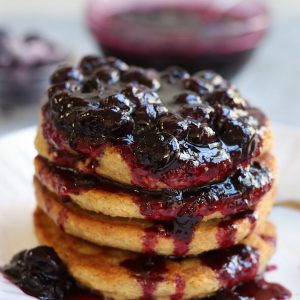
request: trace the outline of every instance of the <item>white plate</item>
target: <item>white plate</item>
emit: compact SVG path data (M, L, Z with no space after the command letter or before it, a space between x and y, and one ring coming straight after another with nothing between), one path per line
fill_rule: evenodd
M37 244L33 231L32 222L32 214L35 204L32 185L33 167L32 161L35 155L33 144L35 129L29 128L4 137L0 139L0 265L8 262L12 255L23 249L32 247ZM275 207L271 217L272 221L277 225L279 236L278 250L271 263L276 265L278 269L267 274L268 279L282 284L290 289L293 294L293 299L300 299L300 242L299 238L300 218L300 212L285 208ZM300 176L298 172L300 168L300 131L285 126L274 126L275 136L275 151L279 161L279 172L280 178L278 200L300 199ZM0 300L19 300L34 299L25 295L19 290L0 276Z

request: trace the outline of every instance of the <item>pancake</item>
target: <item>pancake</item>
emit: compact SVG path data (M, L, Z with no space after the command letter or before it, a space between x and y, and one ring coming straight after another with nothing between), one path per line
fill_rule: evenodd
M172 296L179 296L183 299L190 299L196 297L204 297L214 293L223 287L229 287L252 279L265 270L266 266L274 251L274 244L269 241L274 241L276 234L273 225L267 223L261 227L260 232L251 235L239 245L226 249L212 251L195 258L176 259L157 257L146 257L130 252L107 248L94 245L69 235L60 230L41 210L37 209L34 215L34 224L39 243L53 247L60 257L66 264L72 276L85 287L116 299L139 299L144 296L151 297L160 300L168 299Z
M251 165L252 169L242 168L233 175L222 182L200 188L193 193L189 192L182 192L180 200L177 192L174 195L169 193L152 193L146 190L131 189L129 186L122 186L95 176L90 176L70 170L63 169L51 164L47 161L39 156L35 160L35 175L46 188L60 197L69 197L75 203L85 210L116 217L162 220L172 219L178 215L190 205L195 213L196 212L203 217L203 221L220 218L254 208L264 194L269 191L273 184L273 181L276 176L276 163L275 159L271 154L267 153L259 159L259 167L256 163ZM248 179L244 182L237 179L240 176ZM235 184L239 180L239 185Z
M202 222L199 217L191 215L191 211L169 222L155 222L148 220L134 219L111 217L86 211L80 208L69 199L61 200L54 194L41 185L36 178L34 181L37 201L40 208L59 226L66 232L70 234L99 245L145 253L149 254L172 255L195 255L203 252L221 247L226 247L238 243L250 234L255 228L259 228L265 221L272 207L275 194L275 187L270 191L261 199L254 212L246 212L238 214L226 219L219 219Z
M61 151L56 150L53 146L49 145L43 136L41 127L39 129L35 141L35 146L39 154L40 155L53 163L67 167L73 168L81 172L89 174L95 174L126 185L130 185L157 190L174 187L158 180L154 175L142 173L141 171L139 176L143 179L143 182L139 182L133 173L125 158L121 155L119 150L111 145L107 145L101 150L101 154L98 158L93 159L79 155L80 156L74 154L73 156L69 153L65 154ZM269 152L272 148L273 140L270 128L268 128L264 133L264 141L262 151L262 155ZM188 183L181 186L174 186L177 188L191 187ZM185 172L188 173L187 169Z

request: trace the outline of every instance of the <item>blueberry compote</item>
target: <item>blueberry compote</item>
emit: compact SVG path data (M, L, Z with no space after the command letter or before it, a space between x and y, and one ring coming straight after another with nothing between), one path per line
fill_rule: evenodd
M261 278L256 278L258 270L259 255L257 249L244 245L237 245L230 248L221 250L216 250L208 252L199 256L202 263L210 268L215 272L220 284L223 288L214 296L204 299L209 300L284 300L290 299L291 293L283 287L278 284L268 283ZM128 259L122 262L121 266L127 269L140 284L144 295L139 299L147 300L152 299L157 286L160 282L164 282L167 278L168 264L173 262L180 263L182 258L176 257L164 258L156 256L152 257L142 255L132 259ZM182 298L186 284L183 277L177 275L175 279L175 292L170 299L175 300L179 300Z
M73 167L72 162L91 160L84 171L92 174L99 165L99 159L106 145L114 145L129 167L131 172L132 184L149 189L156 189L160 186L179 189L192 187L223 179L240 165L248 164L251 159L259 155L263 146L263 141L266 119L263 113L250 105L228 81L212 71L201 71L193 75L178 67L172 67L161 73L130 66L115 58L106 58L90 56L83 58L78 67L65 66L57 70L51 77L51 86L48 91L49 101L43 106L43 133L50 146L50 151L57 152L53 159L61 165Z
M223 182L199 187L193 190L165 190L161 192L154 192L122 185L101 177L93 175L86 175L72 170L56 166L39 157L35 159L42 165L37 174L40 181L44 185L50 184L62 199L85 191L100 190L111 193L120 192L127 193L139 207L142 216L156 221L153 225L145 229L143 241L143 252L149 254L155 254L155 248L160 237L172 239L174 244L174 255L186 255L194 235L195 228L202 218L217 212L229 217L219 223L217 238L220 247L227 247L233 245L236 241L236 228L234 222L238 219L247 218L251 225L251 231L256 227L256 216L252 211L263 195L269 191L272 185L272 177L268 170L257 163L253 163L249 168L240 168Z
M105 54L119 57L131 64L155 68L161 70L171 65L179 65L192 72L205 68L214 69L226 76L232 76L241 68L248 59L263 37L268 26L268 19L265 7L257 1L220 1L216 3L209 1L157 1L151 2L129 1L128 5L112 6L101 0L95 0L90 3L88 14L88 23L91 31Z
M0 270L8 280L15 284L25 293L42 300L109 300L111 299L98 294L96 295L80 287L68 272L67 268L55 252L53 248L46 246L41 246L28 250L22 251L14 256L10 262L2 268Z
M67 295L68 295L73 287L74 283L65 266L56 253L52 248L45 246L41 246L30 250L25 250L15 255L12 259L10 263L2 268L2 272L14 283L22 289L25 293L44 300L65 300Z
M269 191L273 182L273 178L268 168L263 166L256 162L245 168L240 168L234 173L223 181L208 185L201 186L193 189L175 190L151 191L126 185L119 184L108 179L99 176L84 174L77 171L52 164L48 161L40 157L35 158L41 166L36 173L41 183L45 185L50 184L57 194L61 197L67 197L73 194L79 194L85 191L94 190L103 190L108 192L115 193L116 191L126 193L134 199L140 209L140 213L148 219L164 221L171 220L180 215L191 212L196 216L204 217L219 211L222 215L227 216L253 209L263 195Z
M33 249L20 252L13 257L10 263L2 268L1 271L10 281L18 286L26 293L42 300L114 300L99 294L94 294L78 286L75 281L67 271L65 266L52 248L44 246L40 246ZM206 299L208 300L285 300L290 299L291 293L283 287L277 284L268 283L261 278L254 279L257 268L258 257L255 249L247 246L237 246L225 251L216 250L210 252L201 258L202 262L213 269L216 273L222 285L228 287L218 292L216 295ZM152 257L140 255L135 258L125 260L120 265L127 269L137 280L141 286L144 295L139 299L147 300L151 300L158 284L166 279L167 267L167 258L163 257ZM182 276L177 275L175 279L175 292L170 299L175 300L181 300L184 293L185 285L186 284ZM181 258L171 257L170 260L176 262L180 262ZM235 282L238 286L232 286Z

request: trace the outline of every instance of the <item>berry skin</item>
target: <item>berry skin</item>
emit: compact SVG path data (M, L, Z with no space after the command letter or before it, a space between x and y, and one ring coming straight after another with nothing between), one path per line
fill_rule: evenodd
M132 132L134 127L134 123L131 117L123 113L120 109L116 107L110 108L105 108L97 110L88 110L77 117L76 124L76 131L77 135L86 137L91 138L99 138L109 136L114 139L125 137Z
M128 70L129 68L129 67L126 63L119 59L112 57L108 57L106 63L109 66L117 70L122 73Z
M123 94L129 99L137 106L135 107L147 106L148 104L153 105L157 105L161 104L161 101L157 93L150 90L144 86L140 85L129 85L120 92Z
M58 69L54 72L50 78L50 79L51 84L56 84L65 82L70 81L80 82L83 80L83 76L81 72L77 69L70 66L65 66Z
M188 134L188 138L187 138L190 143L197 145L205 145L210 144L216 141L216 135L213 129L207 125L196 122L191 122L189 125Z
M174 96L174 104L183 105L195 105L200 104L202 103L201 98L200 96L194 93L189 92L185 92Z
M190 90L199 94L200 96L205 97L209 95L213 92L214 88L212 84L206 81L196 78L191 77L191 78L185 80L184 83L184 87L189 90Z
M154 78L149 77L145 70L141 68L133 67L128 70L129 71L124 72L122 76L121 75L121 80L124 82L141 84L153 90L158 90L160 86L160 84L158 80Z
M159 131L164 132L166 132L176 137L177 138L183 138L186 136L188 127L188 122L179 116L171 113L167 113L159 119L158 123L158 127Z
M188 119L193 119L203 123L212 123L214 112L215 110L210 106L206 104L198 104L200 105L188 106L184 106L180 111L181 116Z
M114 84L118 82L119 80L119 71L116 69L106 65L104 65L96 70L94 73L94 78L98 80L107 84Z
M112 107L117 107L121 109L129 112L130 110L130 113L135 106L126 96L121 93L117 93L109 96L101 100L100 102L102 106L107 108Z
M80 62L79 64L79 68L82 70L83 74L87 75L91 75L96 69L105 64L106 60L104 57L94 56L95 55L90 55L88 56L84 56Z
M168 83L173 85L178 83L178 82L188 78L190 77L190 75L187 71L180 67L172 66L174 67L170 67L163 72L162 71L161 78L163 79Z
M180 151L178 142L176 138L171 135L167 133L162 133L144 132L137 142L136 150L135 150L138 161L142 164L150 167L156 170L162 169L168 165L179 155Z
M193 76L197 78L210 83L215 87L219 87L228 84L228 82L221 76L217 73L213 71L207 70L203 70L205 71L200 71L194 74Z
M224 90L218 90L213 93L208 99L208 102L213 106L226 106L230 108L245 109L247 106L247 101L243 98L235 91L232 89L228 89Z

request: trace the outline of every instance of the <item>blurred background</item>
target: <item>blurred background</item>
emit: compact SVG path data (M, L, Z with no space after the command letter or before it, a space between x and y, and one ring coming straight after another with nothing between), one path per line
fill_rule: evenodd
M34 50L28 49L22 51L23 44L13 41L10 46L29 66L21 67L15 63L10 66L3 66L3 61L7 61L5 56L1 56L2 47L0 42L0 135L25 127L36 124L37 120L39 103L35 96L42 92L37 88L37 92L32 95L28 92L36 82L38 77L41 82L47 72L58 63L65 60L73 60L78 61L79 57L85 54L99 53L99 48L96 39L101 39L105 35L106 40L117 35L119 40L124 38L128 40L133 37L127 35L136 27L129 22L142 22L135 16L130 15L110 23L109 29L101 33L98 22L97 10L110 5L124 5L127 0L117 1L98 1L95 7L91 8L95 1L75 0L53 0L49 1L33 0L0 0L0 40L2 35L16 36L21 37L26 34L37 34L43 39L36 44L36 36L29 37L27 42L34 43ZM218 45L224 48L224 36L228 36L226 40L231 42L226 47L231 51L230 45L245 45L249 42L251 47L257 48L248 61L248 57L229 75L245 97L255 104L261 107L271 118L275 122L296 126L300 128L300 95L299 91L300 81L300 4L299 0L271 0L265 1L269 14L259 7L249 7L253 15L237 13L241 23L234 26L223 27L222 22L229 18L224 14L213 14L213 22L221 22L221 27L224 31L222 43ZM177 15L173 16L162 14L158 16L156 11L149 20L149 24L143 19L143 26L156 26L155 30L156 34L165 26L170 26L173 30L187 26L187 33L192 26L195 30L197 23L186 24L190 18L182 19ZM46 55L46 60L52 55L52 63L39 61L40 65L46 64L48 69L42 68L33 75L31 68L32 60L28 59L37 53L48 51L43 43L44 39L55 43L55 51ZM236 33L236 29L244 28L242 24L246 18L251 18L248 30L261 30L251 41L239 39L231 43L232 34L245 34ZM225 11L239 2L231 0L218 0L217 5L226 6ZM116 26L121 22L127 22L128 27L120 33ZM15 97L22 98L14 101L11 95L12 91L19 94ZM254 28L257 24L257 14L263 28ZM204 33L214 35L213 29ZM29 81L28 79L27 69L31 70ZM88 5L91 9L87 18ZM23 80L19 87L17 80ZM19 69L12 72L10 68ZM110 33L111 28L117 29ZM236 55L232 60L239 59ZM205 36L209 41L211 36ZM248 4L253 0L246 0ZM224 55L219 53L217 57Z

